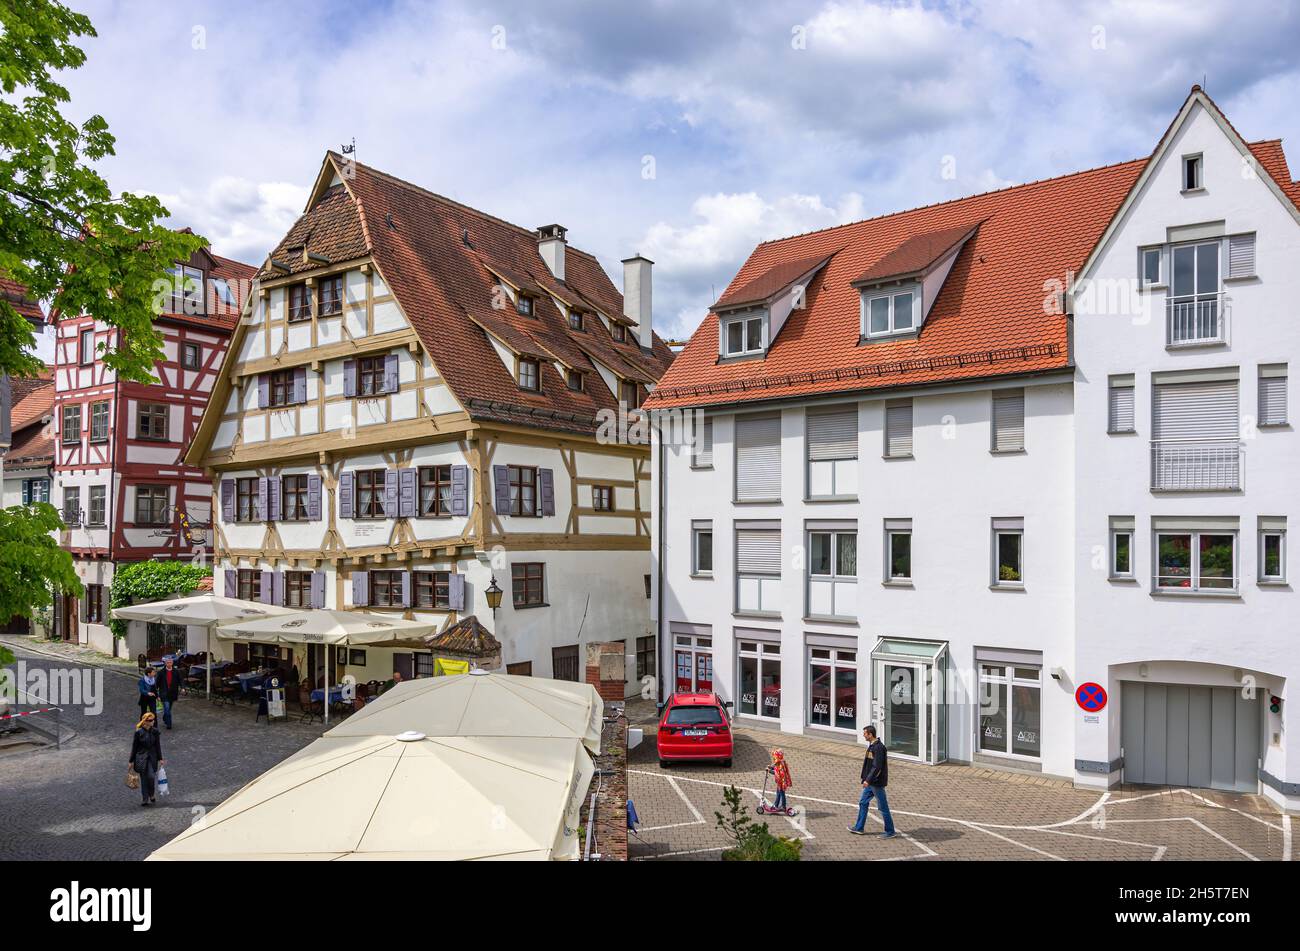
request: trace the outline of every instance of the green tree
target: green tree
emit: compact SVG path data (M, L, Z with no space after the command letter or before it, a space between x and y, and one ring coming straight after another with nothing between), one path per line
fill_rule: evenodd
M31 505L0 509L0 618L7 619L16 616L29 618L52 603L52 590L63 590L81 594L82 587L75 574L70 555L59 547L51 533L64 527L57 512L49 503L35 503ZM12 653L0 646L0 664L13 663Z

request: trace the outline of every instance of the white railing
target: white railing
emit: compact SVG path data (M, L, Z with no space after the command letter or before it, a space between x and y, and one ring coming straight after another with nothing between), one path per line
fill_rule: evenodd
M1210 294L1168 298L1167 303L1167 341L1169 346L1222 343L1227 342L1227 315L1222 294Z
M1155 490L1178 491L1235 490L1241 487L1241 453L1239 440L1235 438L1221 439L1151 441L1151 488Z

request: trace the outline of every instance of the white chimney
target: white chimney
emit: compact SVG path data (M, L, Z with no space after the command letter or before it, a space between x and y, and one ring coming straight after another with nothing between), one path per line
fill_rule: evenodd
M653 346L652 303L652 283L651 270L653 262L639 254L623 260L624 272L623 292L625 317L637 324L640 347L650 350Z
M560 281L565 281L565 267L566 229L558 224L549 224L537 229L538 250L541 257L555 278Z

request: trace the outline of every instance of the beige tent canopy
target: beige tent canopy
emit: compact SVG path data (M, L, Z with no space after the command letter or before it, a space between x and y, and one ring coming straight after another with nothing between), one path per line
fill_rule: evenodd
M316 609L295 611L291 615L231 622L218 626L218 638L269 643L277 642L363 645L420 638L438 630L439 624L408 620L374 612Z

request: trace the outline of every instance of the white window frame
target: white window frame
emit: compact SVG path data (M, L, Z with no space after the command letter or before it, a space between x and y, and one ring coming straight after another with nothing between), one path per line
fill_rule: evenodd
M1113 580L1132 580L1136 577L1134 566L1134 552L1135 530L1132 526L1123 527L1112 525L1110 533L1108 564L1108 577ZM1117 566L1117 558L1119 551L1118 541L1120 536L1128 536L1128 571L1120 571Z
M850 648L843 649L816 645L809 645L805 667L805 695L807 702L805 721L811 729L833 731L847 735L856 735L857 729L856 721L861 711L862 684L860 674L863 669L857 661L858 649ZM855 673L855 724L850 727L840 727L835 725L838 706L836 688L838 671L852 669ZM831 709L826 713L830 722L824 725L812 722L812 691L814 666L829 669L829 688Z
M713 459L714 447L713 443L714 421L712 417L705 417L695 431L695 441L692 447L690 464L692 469L710 469L714 468ZM706 442L708 447L706 452L704 448Z
M758 531L771 532L777 536L778 551L781 550L781 532L779 526L770 528L751 528L733 527L733 563L736 567L734 574L733 604L735 614L743 616L758 616L775 618L781 616L779 587L776 595L778 602L775 608L765 606L763 599L763 581L780 580L782 576L779 563L777 572L762 572L742 571L739 566L739 536L742 531ZM758 603L756 607L741 606L741 583L746 580L758 580Z
M1169 595L1188 594L1234 596L1240 592L1240 542L1238 529L1220 528L1194 529L1158 528L1153 530L1153 569L1152 590L1160 594ZM1231 587L1205 587L1201 583L1200 539L1202 535L1221 535L1231 537L1233 545L1233 571ZM1160 539L1164 536L1189 536L1191 552L1189 586L1185 588L1180 586L1160 584Z
M1005 685L1007 700L1006 718L1007 732L1005 750L987 749L984 745L982 722L977 722L976 750L979 754L1030 762L1041 762L1042 756L1012 752L1014 746L1012 734L1015 709L1014 700L1015 688L1020 687L1037 689L1039 693L1039 733L1038 744L1041 752L1043 747L1042 734L1044 715L1043 700L1042 669L1029 664L1004 663L1000 661L977 661L977 695L982 705L987 695L982 685L987 684ZM1015 671L1031 669L1038 671L1035 679L1017 676ZM1002 674L985 674L985 668L1002 669ZM977 709L977 717L982 721L982 716Z
M884 543L883 576L882 581L885 585L911 587L913 579L913 554L912 541L913 531L911 519L886 519L884 523ZM908 557L908 573L904 576L893 576L892 571L894 538L906 535L909 544Z
M720 346L719 351L722 357L726 358L748 356L765 353L768 346L768 326L766 313L739 315L720 320ZM730 328L736 324L742 324L742 348L734 351L729 349ZM757 348L751 348L748 343L749 339L749 325L757 321L760 326L760 341Z
M1107 396L1107 435L1113 435L1136 434L1136 382L1134 374L1113 374L1108 377ZM1130 393L1130 401L1132 405L1132 420L1129 428L1117 428L1113 410L1112 397L1114 390L1128 389Z
M858 450L858 410L856 402L830 411L805 412L805 498L811 501L855 501L858 497L858 474L857 470ZM808 436L809 419L822 413L851 415L853 419L854 440L851 455L837 455L832 458L814 460L810 458L813 446ZM816 495L812 490L814 465L826 464L830 472L831 492ZM854 462L850 473L842 478L852 485L841 486L840 467L837 463Z
M736 661L736 686L737 690L736 715L750 719L771 722L779 722L783 697L786 671L780 651L780 645L773 642L749 640L737 640ZM776 662L780 673L782 690L778 697L778 703L775 715L769 715L763 712L765 706L762 694L763 668L768 660ZM742 693L741 667L743 658L757 659L757 675L759 692L755 700L755 713L742 713L743 698Z
M1164 245L1142 247L1138 248L1138 276L1139 286L1143 288L1157 288L1167 286L1165 270L1166 271L1165 249ZM1154 254L1157 258L1157 277L1153 280L1148 280L1146 267L1148 256Z
M1013 455L1025 453L1027 445L1027 400L1025 388L1006 388L992 390L990 398L990 452L995 455ZM1020 399L1021 421L1021 443L1019 447L999 447L997 408L998 401L1010 399L1018 394Z
M862 290L860 297L860 333L863 339L878 339L913 334L918 331L921 324L921 284L913 284L884 289ZM872 331L870 317L872 301L890 298L888 329L881 331ZM905 327L898 327L899 306L897 298L904 295L911 295L911 305L910 324Z
M692 557L691 566L692 577L703 578L713 578L714 545L712 521L693 521L691 528ZM706 570L700 569L700 546L705 533L709 536L708 548L710 567Z
M915 401L911 398L884 401L884 424L882 428L883 444L883 457L887 459L914 459L915 447ZM891 452L889 425L889 418L891 410L902 410L907 409L909 418L908 438L911 444L911 449L906 452Z
M1181 157L1180 170L1180 191L1184 193L1195 192L1203 190L1205 186L1205 170L1204 155L1201 151L1197 153L1186 154ZM1188 186L1188 168L1190 163L1195 163L1195 183Z
M1260 364L1257 373L1257 426L1268 428L1273 427L1284 427L1289 425L1289 363L1284 363ZM1263 409L1263 398L1266 379L1271 380L1282 379L1283 407L1282 418L1265 420Z
M813 585L830 586L832 607L836 602L839 587L851 588L856 593L859 574L859 552L857 527L846 526L842 527L813 527L806 530L806 542L808 555L807 582L805 588L805 617L857 621L856 598L854 598L855 610L853 614L832 613L828 614L812 612L812 599ZM830 574L814 573L812 561L812 540L815 535L827 535L830 540ZM851 536L853 540L853 571L852 575L839 573L842 539Z
M1025 570L1024 527L1022 518L994 518L991 524L991 588L1020 589L1024 587ZM1019 539L1018 546L1018 580L1003 580L1000 576L1000 539L1004 536L1013 536Z
M1262 584L1287 584L1287 568L1286 529L1282 527L1261 527L1258 532L1258 582ZM1265 570L1265 553L1267 542L1271 538L1278 539L1279 574L1273 575L1267 574Z

